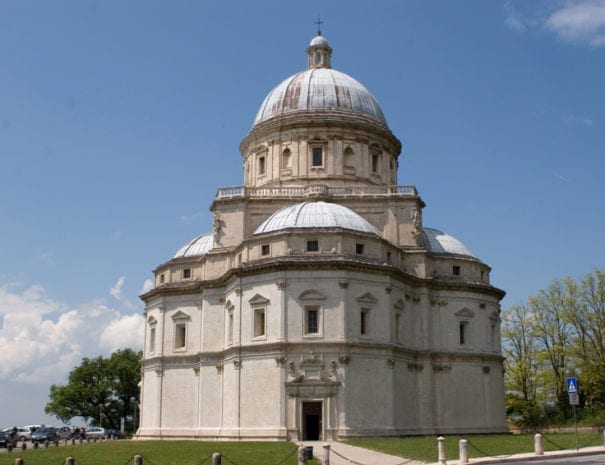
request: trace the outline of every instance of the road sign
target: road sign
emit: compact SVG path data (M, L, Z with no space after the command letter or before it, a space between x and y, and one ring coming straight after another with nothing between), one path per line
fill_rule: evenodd
M574 406L579 405L579 394L575 393L569 393L569 405Z
M575 377L568 377L566 381L567 390L568 394L576 394L578 393L578 389L577 378Z

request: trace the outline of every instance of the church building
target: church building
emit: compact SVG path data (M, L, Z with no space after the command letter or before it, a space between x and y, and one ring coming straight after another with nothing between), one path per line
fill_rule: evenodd
M171 438L249 440L335 440L356 437L508 432L504 406L503 360L500 343L500 302L505 293L490 283L490 268L457 239L440 230L423 226L422 214L425 204L414 186L398 184L397 174L402 145L390 129L376 98L353 77L331 68L332 48L320 32L307 47L307 68L275 86L260 105L251 130L239 145L244 164L243 186L219 188L210 207L214 227L184 245L154 271L155 287L141 296L146 305L139 438Z

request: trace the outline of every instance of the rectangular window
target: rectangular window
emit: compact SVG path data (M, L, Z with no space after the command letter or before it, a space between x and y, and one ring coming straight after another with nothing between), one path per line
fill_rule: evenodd
M270 253L270 245L268 244L263 244L261 247L261 255L264 256L268 256Z
M165 281L165 276L166 275L162 274L160 276L160 283L164 283Z
M233 309L228 310L228 343L231 344L233 343L233 336L234 320Z
M266 168L265 165L265 158L266 157L262 156L258 158L258 175L264 175L265 173Z
M455 264L452 268L452 273L457 276L460 275L461 267L456 265Z
M394 330L395 334L394 333L395 341L396 343L400 343L400 332L401 318L401 314L396 312L395 317L395 322L394 326L395 326Z
M319 251L319 247L318 242L317 240L308 240L306 244L306 248L307 252L317 252Z
M153 327L150 327L149 340L149 353L154 353L155 351L156 330L155 326L151 326Z
M191 277L191 269L187 268L189 269L183 269L183 279L190 279Z
M186 349L186 323L177 323L175 326L175 338L174 349Z
M312 150L312 166L315 167L321 167L324 165L323 160L323 148L319 147L314 147Z
M466 321L463 321L459 322L459 344L461 345L465 345L469 343L469 339L468 330L469 323Z
M370 309L364 308L362 308L360 312L360 334L363 335L367 335L369 329L368 325L369 321L369 315Z
M254 309L254 337L260 337L265 336L265 308Z
M308 307L304 310L306 311L305 334L319 334L319 308L315 307Z
M379 169L379 155L375 154L373 154L372 157L372 172L374 173L378 173Z
M363 255L364 251L364 244L361 243L357 243L356 246L356 254L361 255Z

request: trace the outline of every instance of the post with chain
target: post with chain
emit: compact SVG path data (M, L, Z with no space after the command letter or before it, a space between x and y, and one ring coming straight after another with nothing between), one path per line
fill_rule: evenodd
M459 461L460 465L464 465L468 464L468 441L465 439L461 439L459 442Z
M140 455L135 455L134 458L134 465L143 465L143 457Z
M441 436L437 438L438 444L438 461L439 465L446 465L445 444L445 438Z
M326 443L323 443L323 465L329 465L330 463L330 448L331 448L330 444Z
M216 452L212 454L212 464L215 465L221 465L222 457L220 453L218 452Z
M539 455L540 456L544 455L544 449L543 445L542 436L540 433L537 433L534 438L534 445L535 455Z

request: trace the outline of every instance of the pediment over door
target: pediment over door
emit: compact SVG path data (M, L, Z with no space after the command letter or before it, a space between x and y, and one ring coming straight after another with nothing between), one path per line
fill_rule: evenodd
M327 298L326 295L319 291L318 290L310 289L300 294L299 299L302 300L310 300L315 301L320 300L324 300Z

